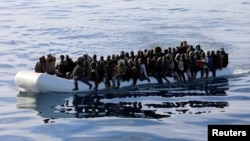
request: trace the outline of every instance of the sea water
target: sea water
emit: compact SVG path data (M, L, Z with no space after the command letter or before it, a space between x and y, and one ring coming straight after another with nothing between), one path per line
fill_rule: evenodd
M40 1L28 0L17 1L11 0L1 0L0 5L0 99L0 140L21 140L25 141L48 140L54 141L67 140L102 141L106 140L123 141L153 141L158 140L207 141L207 126L211 124L224 124L229 125L238 124L248 125L250 121L250 98L249 94L250 90L250 58L249 54L250 16L250 2L246 0L212 0L208 1L192 0L185 1L181 0L159 0L155 1L147 0L107 0L103 1L97 0L86 1L76 0L44 0ZM118 54L123 51L151 49L157 46L165 48L178 46L184 40L194 46L198 44L205 50L216 50L223 47L229 55L229 67L234 68L234 74L213 80L201 81L183 84L165 84L161 86L141 86L137 88L130 88L112 92L107 91L86 93L40 93L23 93L19 92L14 80L15 75L18 71L27 70L33 70L38 58L44 55L51 54L56 56L59 61L59 55L69 55L73 60L84 54L103 56Z

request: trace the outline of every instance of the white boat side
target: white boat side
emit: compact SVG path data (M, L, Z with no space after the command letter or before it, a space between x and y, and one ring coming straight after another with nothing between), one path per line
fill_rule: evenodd
M74 87L74 81L52 75L47 74L43 73L36 73L32 71L21 71L16 74L15 79L15 83L17 84L19 91L26 92L73 92L73 91L72 90ZM228 67L226 68L221 69L223 70L218 70L216 71L216 75L217 77L226 76L232 75L234 70L233 68ZM74 92L77 92L91 91L88 85L82 82L78 81L78 86L79 90ZM154 77L150 77L150 83L146 80L142 81L138 80L136 85L147 84L156 84L158 83L156 79ZM120 87L123 87L132 86L132 79L129 81L122 81ZM105 85L102 81L98 86L98 90L102 90L106 89ZM170 82L174 82L177 80L175 80L171 77L167 77ZM198 71L197 78L201 77L200 76L200 73ZM211 71L208 76L211 77ZM94 83L90 82L93 86L94 88Z

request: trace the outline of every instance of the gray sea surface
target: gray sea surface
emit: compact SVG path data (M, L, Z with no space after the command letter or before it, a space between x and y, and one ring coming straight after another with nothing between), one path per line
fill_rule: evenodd
M167 0L93 0L89 1L75 0L21 0L17 1L11 0L0 0L0 7L0 134L0 140L17 141L38 141L42 140L55 141L104 141L108 140L121 141L163 141L167 140L182 141L206 141L208 125L216 124L237 125L249 125L250 121L250 54L250 39L250 0L211 0L207 1L195 0L177 0L173 1ZM111 92L105 91L75 94L71 93L31 93L19 92L14 79L17 72L24 70L33 70L39 57L50 53L59 59L60 55L69 55L73 60L86 53L90 55L105 56L115 54L119 54L122 50L127 52L154 48L158 46L165 48L178 46L184 40L194 46L198 44L205 50L216 50L223 47L229 55L229 67L234 69L233 74L222 78L195 81L183 84L146 85L138 87L137 89L129 88Z

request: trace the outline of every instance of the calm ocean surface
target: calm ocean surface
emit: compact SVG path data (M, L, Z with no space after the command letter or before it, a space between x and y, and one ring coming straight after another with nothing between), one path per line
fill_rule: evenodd
M207 141L207 125L212 124L250 124L250 54L250 18L250 0L212 0L208 1L194 0L185 1L181 0L172 1L168 0L107 0L103 1L97 0L86 1L78 0L24 0L20 1L8 0L0 0L0 121L0 140L17 141L34 141L38 140L59 141L103 141L107 140L122 141L163 141L168 140L191 141ZM67 54L74 59L86 53L90 55L96 54L99 56L104 55L119 54L121 50L127 51L143 49L150 49L158 45L164 48L176 46L184 40L193 45L200 44L205 51L223 47L229 54L229 67L236 69L232 75L217 79L208 81L208 87L204 88L204 82L193 82L189 84L185 84L158 86L143 86L136 90L123 90L119 92L80 93L76 96L70 93L19 93L14 80L16 72L24 70L32 70L39 57L50 53L58 57Z

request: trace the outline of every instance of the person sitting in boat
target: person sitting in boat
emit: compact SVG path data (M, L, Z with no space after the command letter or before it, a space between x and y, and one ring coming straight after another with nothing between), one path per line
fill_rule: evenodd
M35 72L40 73L44 73L45 71L45 65L46 61L44 56L40 57L38 62L36 63L35 68Z
M45 68L45 73L52 75L56 74L55 73L55 67L56 57L55 57L50 54L48 54L46 59Z
M83 71L83 63L82 59L78 58L77 63L78 64L74 67L72 75L73 75L74 82L75 88L72 90L74 91L78 90L78 82L76 81L81 81L88 85L89 85L89 89L93 88L92 87L92 83L91 85L87 80L86 82L83 78L84 69Z

